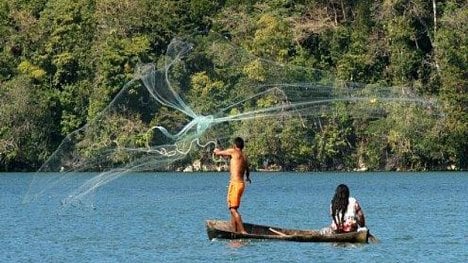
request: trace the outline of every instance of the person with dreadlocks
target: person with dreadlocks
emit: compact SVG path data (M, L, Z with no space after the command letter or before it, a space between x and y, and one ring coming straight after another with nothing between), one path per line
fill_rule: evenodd
M354 197L350 197L350 192L348 187L344 184L340 184L336 189L335 193L331 202L330 209L330 214L332 218L331 230L339 233L356 231L360 228L365 227L365 219L364 214L358 202Z

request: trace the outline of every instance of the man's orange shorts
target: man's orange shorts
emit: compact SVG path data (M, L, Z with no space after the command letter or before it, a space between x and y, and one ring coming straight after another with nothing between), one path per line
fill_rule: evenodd
M230 182L229 185L227 197L228 207L231 208L238 208L240 205L242 195L244 191L245 186L244 182Z

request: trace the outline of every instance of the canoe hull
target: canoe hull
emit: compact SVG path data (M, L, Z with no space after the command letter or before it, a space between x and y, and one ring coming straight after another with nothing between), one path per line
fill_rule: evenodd
M277 240L301 242L320 242L353 243L368 243L369 230L364 230L357 232L337 234L324 234L317 230L308 230L288 229L276 227L246 223L244 223L244 227L248 233L248 234L237 233L232 231L231 223L229 221L215 220L207 220L206 225L208 237L210 240L215 239L264 239Z

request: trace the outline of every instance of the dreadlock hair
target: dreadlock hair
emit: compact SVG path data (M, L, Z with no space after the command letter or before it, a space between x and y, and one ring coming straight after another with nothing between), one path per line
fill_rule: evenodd
M334 222L337 227L338 230L342 229L342 226L344 222L344 216L346 212L348 204L349 204L349 188L344 184L340 184L336 189L334 196L331 202L332 210L332 217Z

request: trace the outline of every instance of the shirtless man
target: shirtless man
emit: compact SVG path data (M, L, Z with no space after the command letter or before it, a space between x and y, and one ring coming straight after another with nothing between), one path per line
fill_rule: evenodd
M214 149L214 154L216 155L227 156L231 157L230 164L230 179L228 191L227 196L228 206L230 210L231 216L231 221L234 231L242 233L247 233L244 228L241 216L238 212L242 195L245 187L244 178L245 173L246 181L250 183L250 177L248 165L247 158L243 151L244 146L244 142L242 138L236 137L234 140L233 148L225 149L227 150Z

